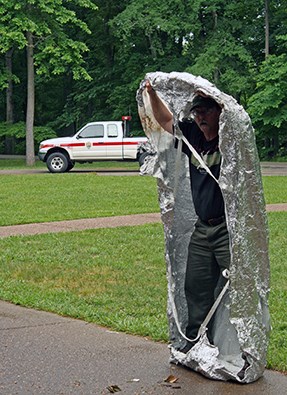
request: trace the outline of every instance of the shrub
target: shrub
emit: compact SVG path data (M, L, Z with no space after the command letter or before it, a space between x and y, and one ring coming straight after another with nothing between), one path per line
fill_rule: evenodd
M0 154L6 154L6 147L5 142L6 138L10 138L13 142L13 152L9 152L9 153L21 155L25 155L26 139L26 131L25 122L20 122L11 124L4 122L0 122ZM38 150L38 146L41 141L45 139L57 137L56 132L52 128L45 126L34 126L34 134L35 150Z

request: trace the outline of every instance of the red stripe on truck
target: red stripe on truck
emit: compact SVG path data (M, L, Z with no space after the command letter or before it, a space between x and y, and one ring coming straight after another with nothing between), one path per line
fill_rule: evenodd
M92 145L95 146L121 146L134 145L138 145L139 142L137 141L135 142L93 142ZM86 146L86 143L62 143L58 146L68 148L78 147L82 147ZM48 148L56 147L58 145L52 144L41 145L41 149Z
M64 143L60 144L61 147L65 147L69 148L76 147L85 146L85 143Z
M54 147L54 144L44 144L46 145L41 145L40 149L41 147L41 149L50 148Z
M138 145L139 142L135 141L137 142L95 142L94 141L93 146L104 146L102 145L107 146L117 146L134 145Z

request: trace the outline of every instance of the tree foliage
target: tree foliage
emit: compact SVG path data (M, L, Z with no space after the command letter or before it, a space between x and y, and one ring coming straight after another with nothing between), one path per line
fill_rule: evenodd
M96 10L97 8L92 0L74 0L73 2L61 0L23 0L20 2L17 0L0 0L0 31L1 35L0 44L0 52L5 53L12 47L19 49L23 49L28 46L27 39L27 32L31 33L33 37L33 45L35 49L35 56L34 60L38 75L44 75L48 77L52 74L60 74L67 71L70 66L73 66L72 72L76 78L90 78L82 66L83 62L83 53L89 50L85 42L70 37L70 33L76 28L90 35L91 32L87 24L77 16L77 8L85 7ZM68 3L73 3L71 8Z
M279 153L286 154L287 144L287 57L286 53L279 55L271 55L261 64L260 72L256 78L257 84L256 91L249 99L248 108L253 120L257 126L257 136L259 141L266 156L272 156Z
M27 100L27 75L25 53L27 46L27 31L32 34L34 55L33 60L36 74L35 83L35 125L43 126L48 125L63 134L76 129L90 120L118 119L125 114L132 114L136 128L140 128L135 97L139 82L149 71L186 71L207 78L225 92L232 95L248 109L256 128L258 145L262 154L286 154L286 73L287 3L276 0L231 0L227 2L223 0L125 0L118 2L111 0L8 0L0 0L0 86L3 92L0 96L0 108L5 120L5 108L9 101L5 96L13 82L14 121L25 121ZM6 70L5 55L13 47L13 71ZM266 50L266 34L268 34L268 54Z
M73 7L86 7L96 10L95 4L89 0L75 0L71 9L65 1L59 0L27 0L20 2L13 0L1 0L0 15L1 29L0 48L0 52L5 53L15 48L19 50L26 48L27 64L27 98L26 121L26 161L28 165L34 164L34 136L33 132L34 122L35 100L35 84L34 75L36 66L37 74L46 76L62 74L70 68L75 79L90 79L90 77L82 65L83 61L83 53L88 50L86 43L70 38L68 26L70 29L75 27L87 33L91 33L86 23L79 19ZM11 70L7 73L11 75Z

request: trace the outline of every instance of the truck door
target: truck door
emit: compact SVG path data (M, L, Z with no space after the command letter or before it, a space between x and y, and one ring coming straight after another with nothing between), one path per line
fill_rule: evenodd
M131 116L122 116L123 139L123 159L136 159L138 142L139 139L134 137L133 136L131 132Z
M121 159L123 158L122 147L123 147L122 140L122 130L118 130L121 125L119 122L115 123L112 122L107 124L107 139L106 143L107 149L107 158L110 159Z
M77 138L80 142L85 144L81 144L77 147L73 148L73 158L78 160L93 159L99 159L106 158L106 154L107 148L105 144L104 124L97 123L99 124L88 124L81 130L77 136Z

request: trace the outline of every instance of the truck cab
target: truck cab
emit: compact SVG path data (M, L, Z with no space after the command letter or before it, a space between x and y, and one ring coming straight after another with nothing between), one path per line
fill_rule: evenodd
M59 173L68 171L72 169L76 162L82 163L87 162L93 162L99 160L137 160L137 150L139 145L148 139L145 137L132 137L130 133L130 116L124 116L121 121L105 121L91 122L82 127L74 136L50 139L41 142L38 155L40 160L46 163L48 170L53 173Z

